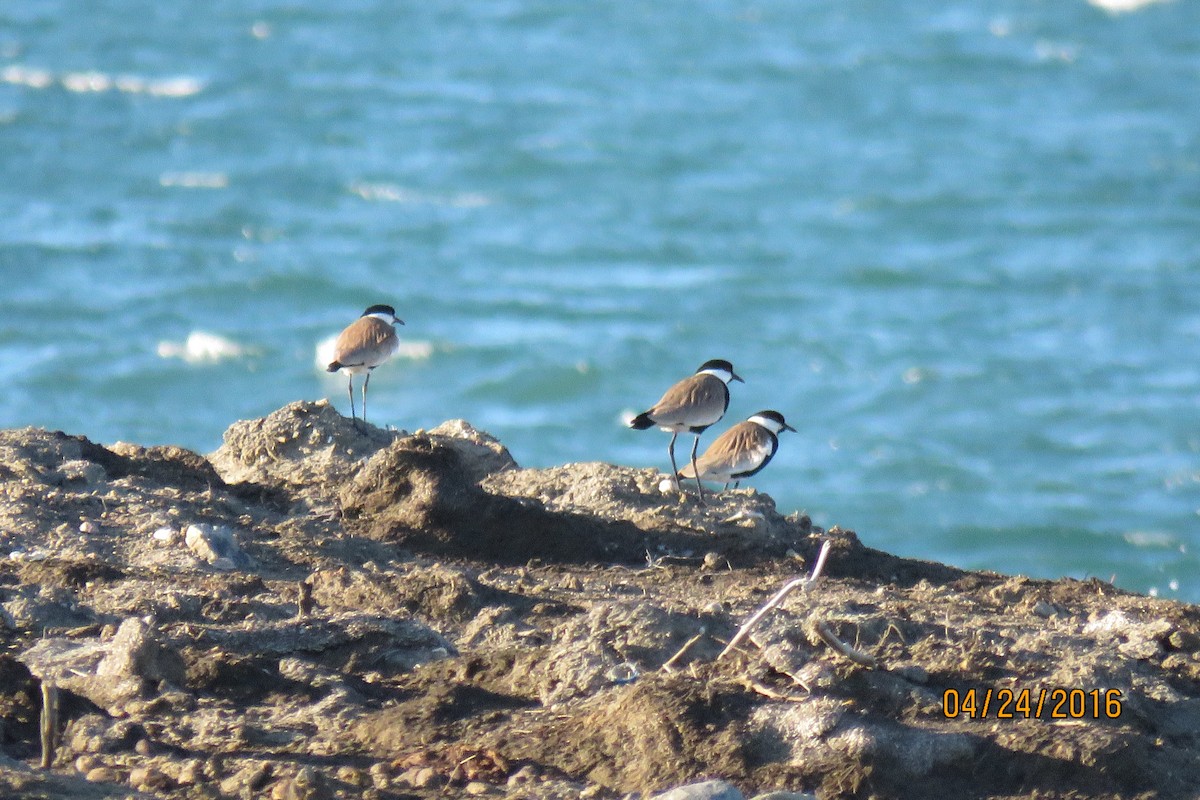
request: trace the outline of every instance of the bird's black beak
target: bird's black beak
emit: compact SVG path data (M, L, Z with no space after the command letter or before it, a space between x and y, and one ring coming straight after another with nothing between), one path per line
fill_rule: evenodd
M744 383L744 381L741 377L736 374L731 372L731 380Z
M797 430L793 427L786 423L784 423L783 428L785 430L793 432L797 432Z
M405 324L403 320L394 317L395 321L396 324L403 325Z

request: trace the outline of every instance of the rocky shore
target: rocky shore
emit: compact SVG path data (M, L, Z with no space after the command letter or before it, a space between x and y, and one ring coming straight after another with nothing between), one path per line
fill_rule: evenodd
M672 800L809 797L1104 798L1194 797L1200 782L1200 608L1123 592L1101 581L1038 581L899 558L865 547L856 534L778 513L771 498L750 489L726 492L706 507L660 487L659 472L595 463L522 470L498 441L458 420L415 434L355 427L326 403L294 403L262 419L233 424L220 449L207 457L178 448L96 444L81 436L31 429L0 431L0 798L37 798L573 798L668 797ZM718 657L741 623L786 582L809 571L823 543L831 544L823 577L770 612L736 650ZM43 703L57 699L51 764L41 769Z

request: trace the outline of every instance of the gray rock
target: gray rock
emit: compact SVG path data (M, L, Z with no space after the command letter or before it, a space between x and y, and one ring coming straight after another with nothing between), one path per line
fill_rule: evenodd
M428 432L428 436L433 440L450 447L458 453L469 478L476 483L493 474L518 468L517 464L507 449L495 438L489 434L478 430L462 419L447 420Z
M744 800L744 795L738 788L723 780L710 780L675 788L659 794L652 796L651 800Z
M817 800L816 795L811 793L804 793L785 791L772 791L754 796L751 800Z
M83 459L74 459L61 464L53 477L54 481L63 485L76 485L86 487L91 487L103 482L108 478L107 473L103 466L94 462Z
M311 502L319 504L330 500L344 480L354 472L362 461L400 436L398 432L384 430L373 425L360 428L326 401L313 402L294 402L262 418L236 422L226 430L221 447L210 456L211 463L224 480L231 484L247 482L289 488Z
M147 625L139 619L129 618L124 621L111 641L105 642L98 638L79 640L53 638L40 640L18 657L35 676L44 681L49 681L85 697L103 708L109 709L140 696L149 685L164 682L183 685L185 677L185 665L178 653L157 640Z
M216 526L203 523L188 526L185 536L185 544L196 556L216 568L225 570L250 568L253 564L252 560L241 548L232 530L224 526Z

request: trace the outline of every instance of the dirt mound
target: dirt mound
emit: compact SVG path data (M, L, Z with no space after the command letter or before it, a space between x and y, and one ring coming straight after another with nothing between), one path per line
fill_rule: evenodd
M210 459L181 449L95 444L82 437L36 430L0 431L0 793L7 797L371 797L387 800L464 794L547 800L656 791L705 778L724 778L750 793L772 789L815 791L822 797L1191 797L1200 761L1200 608L1124 593L1100 581L1032 581L899 558L867 548L852 530L818 530L803 516L778 514L771 498L748 489L712 495L707 507L667 486L657 472L596 463L521 470L500 443L459 420L413 435L356 426L323 403L295 403L262 419L236 423ZM823 541L831 544L825 577L765 616L737 652L717 658L740 624L784 583L809 569ZM52 772L36 772L41 681L61 686L60 744Z
M578 464L543 470L506 469L477 481L460 450L425 434L399 439L373 456L348 483L339 497L347 528L354 533L424 553L510 564L534 561L587 563L604 562L636 563L664 555L691 556L709 551L741 560L778 556L806 539L801 522L780 517L766 495L730 493L705 507L674 491L667 497L659 491L657 473L603 464Z

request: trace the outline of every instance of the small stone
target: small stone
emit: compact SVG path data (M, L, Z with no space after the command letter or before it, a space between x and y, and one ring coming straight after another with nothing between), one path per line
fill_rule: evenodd
M674 477L672 476L666 476L658 483L658 489L661 494L670 494L679 492L679 486Z
M927 684L929 678L928 671L924 668L918 665L907 665L896 669L895 668L894 673L914 684L923 685Z
M134 750L138 755L149 756L153 754L153 746L150 741L143 739L139 739L135 745Z
M412 777L410 784L415 788L428 788L440 784L440 778L435 770L431 767L424 767L416 770Z
M246 568L252 566L252 561L241 549L233 533L228 527L211 525L204 523L189 525L185 533L185 544L197 557L210 564L217 566L218 561L222 564L219 568Z
M714 570L720 567L725 560L719 553L713 552L707 552L703 558L702 569L709 570Z
M137 767L130 771L129 784L140 791L155 791L169 788L171 781L162 771L154 767Z
M177 534L174 528L164 526L157 529L152 533L152 538L161 543L168 544L172 543L175 539Z
M511 789L531 782L537 778L539 774L538 770L531 765L525 765L510 775L507 780L507 786Z
M1051 604L1044 601L1038 601L1033 608L1033 613L1037 616L1044 618L1048 618L1055 615L1057 613L1057 609Z
M120 780L120 776L117 771L109 767L103 766L98 766L88 771L85 777L87 781L97 783L105 782L110 783L116 782Z
M233 775L221 781L219 786L222 793L236 796L242 793L243 787L251 792L255 791L261 788L270 776L270 765L265 762L257 762L248 765Z
M471 781L464 786L464 790L468 795L477 796L491 792L491 788L488 784L480 781Z
M675 788L653 796L651 800L744 800L744 796L741 791L731 784L722 780L709 780Z
M640 672L636 664L628 661L612 666L606 673L606 677L612 682L616 684L625 684L635 682L640 676Z
M382 763L375 763L369 769L369 774L375 788L382 790L388 788L391 782L387 767Z
M1173 649L1190 652L1200 649L1200 638L1195 634L1185 631L1176 630L1169 635L1168 639L1168 643Z
M579 796L582 800L589 800L600 795L604 792L604 787L597 784L591 784L580 791Z
M295 776L279 781L273 785L270 794L271 800L331 800L335 795L325 783L321 776L310 767L305 766ZM374 790L362 793L363 797L373 794Z
M203 778L203 762L198 759L190 759L184 763L180 769L178 779L178 783L182 785L193 785L199 783Z
M79 526L79 532L90 535L98 533L100 529L95 523L89 520L84 520Z
M58 467L56 477L63 485L80 484L87 486L92 486L107 480L107 472L101 465L85 460L71 460L65 462Z
M365 784L365 777L361 770L348 766L342 766L337 769L336 774L337 779L353 786L360 787Z
M94 755L84 754L75 759L74 763L74 767L77 772L85 775L99 764L98 760Z

